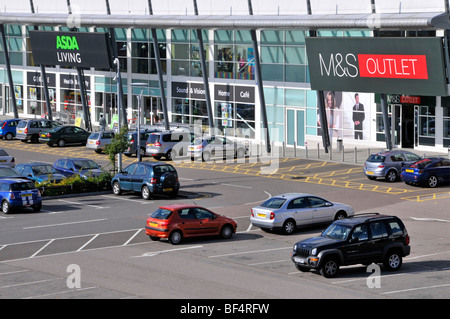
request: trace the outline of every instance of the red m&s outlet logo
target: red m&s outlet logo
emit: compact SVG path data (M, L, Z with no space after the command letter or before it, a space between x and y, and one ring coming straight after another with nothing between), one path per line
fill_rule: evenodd
M409 79L417 79L428 80L428 72L426 56L424 55L384 55L362 54L358 54L358 60L360 73L360 77L373 78Z

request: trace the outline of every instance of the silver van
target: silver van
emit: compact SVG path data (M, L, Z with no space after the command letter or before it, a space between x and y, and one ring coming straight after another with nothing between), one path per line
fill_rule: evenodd
M46 119L31 119L27 120L23 120L19 122L16 128L16 138L26 143L29 139L33 143L39 143L39 137L41 132L48 132L54 128L61 125L58 122Z

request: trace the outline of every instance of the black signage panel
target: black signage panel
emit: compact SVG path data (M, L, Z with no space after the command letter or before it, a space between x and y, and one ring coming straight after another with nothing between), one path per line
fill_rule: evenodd
M329 90L355 92L433 96L447 96L447 89L442 39L438 38L344 38L306 38L306 45L310 70L311 88L317 90Z
M172 82L172 97L177 98L181 98L186 99L184 98L189 98L189 84L184 82Z
M32 51L34 60L36 64L51 65L58 65L63 66L88 68L92 67L97 68L112 68L112 58L109 39L106 33L69 32L35 31L29 31Z
M60 76L60 87L64 89L80 89L79 86L78 75L62 74ZM84 77L85 87L88 90L90 90L90 84L91 86L90 77Z
M43 86L43 80L42 76L40 72L27 72L27 81L28 85L35 86ZM56 75L52 73L46 73L47 86L51 87L56 87Z
M228 85L222 85L216 84L215 87L215 100L220 101L233 101L234 99L234 91L232 86Z
M251 103L251 104L255 103L255 87L243 86L236 86L235 89L235 100L236 102L245 103Z
M206 91L204 87L204 84L196 83L190 83L190 98L197 99L205 99L206 97Z

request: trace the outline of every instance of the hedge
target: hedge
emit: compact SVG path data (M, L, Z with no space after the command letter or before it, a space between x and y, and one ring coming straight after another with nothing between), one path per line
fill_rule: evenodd
M66 178L57 184L46 181L40 183L36 183L36 187L40 190L42 196L45 197L62 195L71 194L76 194L90 192L102 191L111 190L111 182L112 178L111 174L107 173L103 173L96 177L89 177L85 179L78 175L74 175L70 177Z

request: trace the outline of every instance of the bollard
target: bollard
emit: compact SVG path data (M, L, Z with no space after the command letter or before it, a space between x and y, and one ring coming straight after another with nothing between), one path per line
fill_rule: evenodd
M298 157L297 156L297 143L295 140L294 145L294 158Z
M342 144L342 150L341 148L342 152L341 154L342 158L341 156L342 162L345 162L345 156L344 147Z
M320 156L320 146L318 142L317 144L317 157L319 160Z
M357 148L355 145L354 152L354 163L357 163Z

